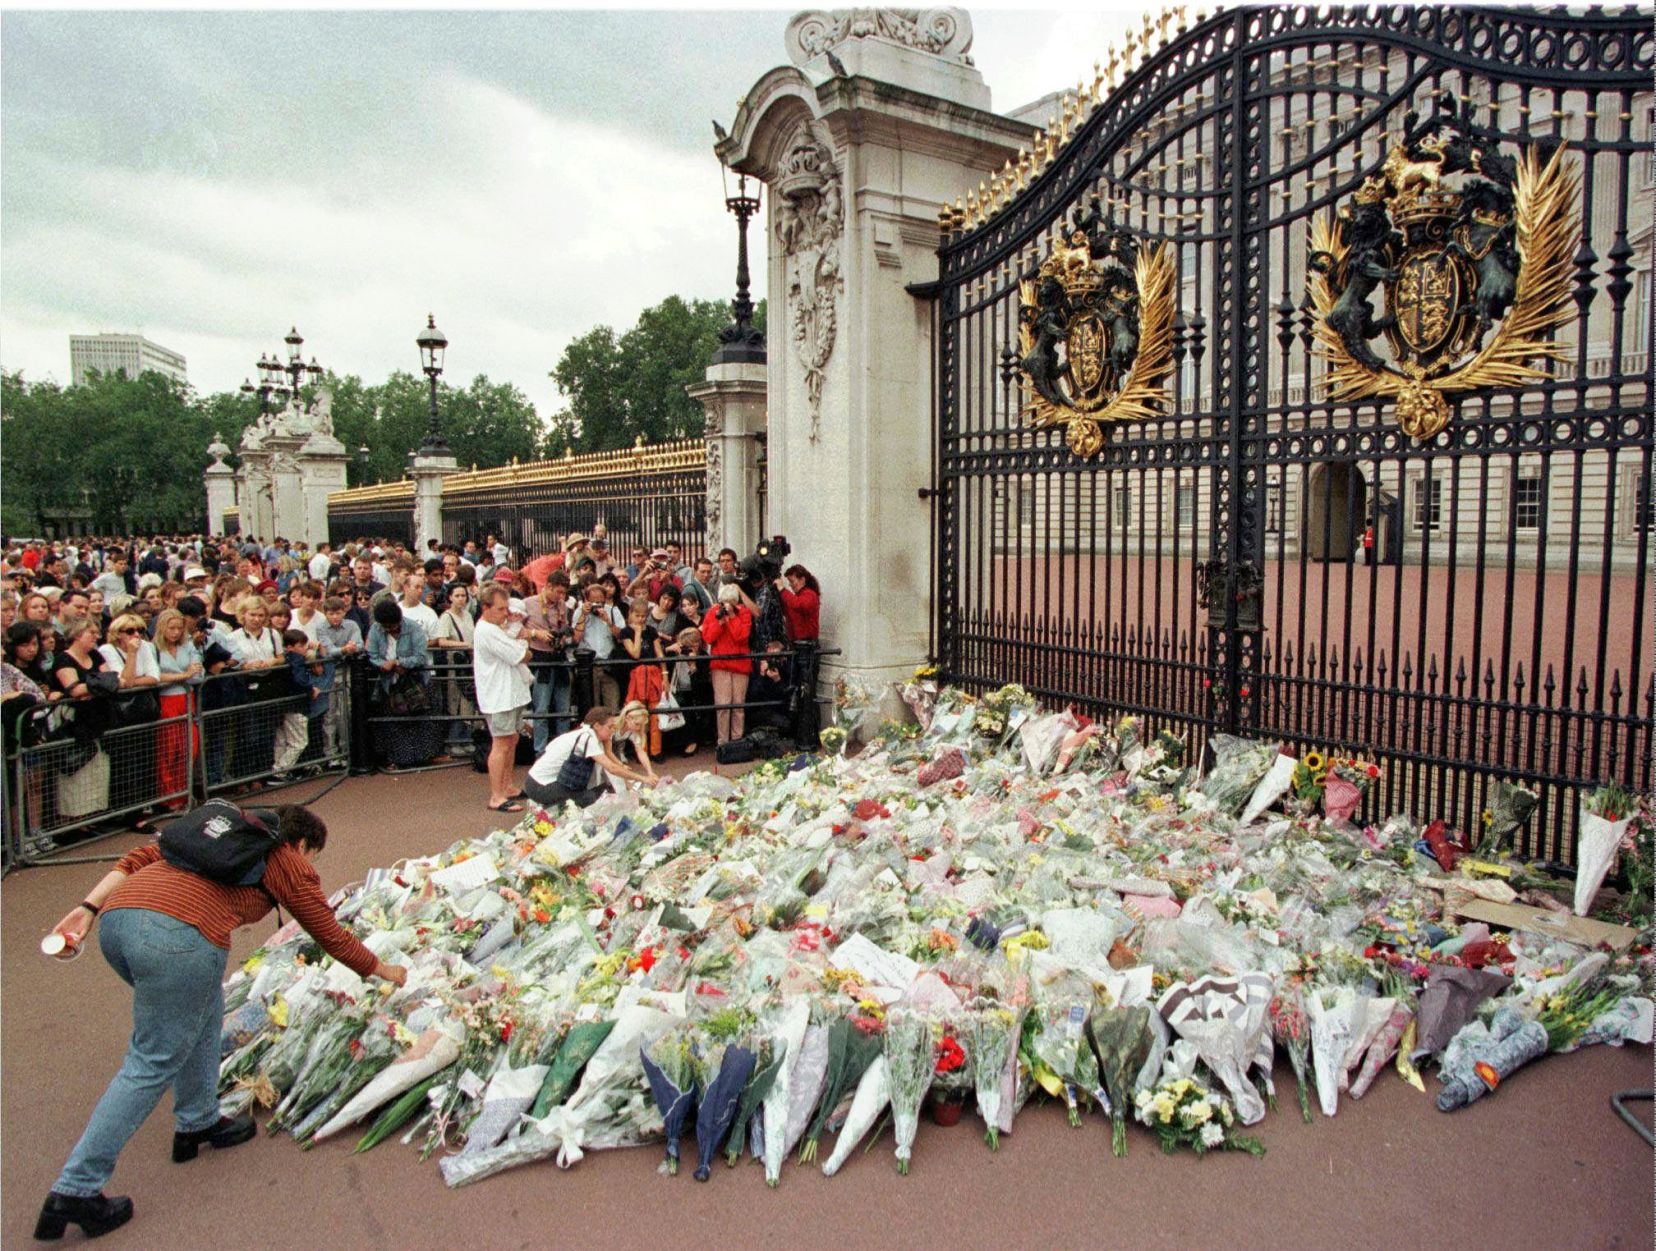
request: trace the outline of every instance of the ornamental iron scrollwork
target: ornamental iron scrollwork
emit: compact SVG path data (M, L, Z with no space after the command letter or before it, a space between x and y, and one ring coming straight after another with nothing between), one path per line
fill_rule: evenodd
M1090 459L1103 448L1109 423L1148 419L1168 412L1170 398L1164 382L1172 367L1175 261L1172 244L1137 240L1107 217L1095 196L1086 214L1078 217L1037 270L1020 278L1019 355L1015 367L1022 380L1022 413L1031 426L1066 426L1066 441L1074 455Z
M1571 319L1571 258L1577 247L1575 216L1578 178L1556 140L1537 141L1514 158L1500 151L1496 134L1475 126L1449 93L1440 93L1431 117L1407 113L1403 138L1332 221L1326 213L1312 224L1309 263L1316 349L1327 363L1328 398L1338 403L1378 398L1394 401L1399 427L1415 441L1431 440L1450 420L1446 396L1480 388L1521 386L1548 375L1543 362L1563 356L1551 333ZM1386 361L1371 344L1382 337L1394 359ZM1372 300L1378 291L1384 294L1384 310L1377 316Z

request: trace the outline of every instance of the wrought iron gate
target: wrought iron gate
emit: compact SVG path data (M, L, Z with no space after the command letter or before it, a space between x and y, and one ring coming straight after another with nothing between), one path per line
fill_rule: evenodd
M1576 788L1606 779L1651 786L1652 655L1651 186L1652 29L1646 14L1421 6L1235 9L1175 35L1113 90L1081 89L1021 163L945 218L937 297L935 656L950 681L982 690L1016 679L1049 702L1139 713L1201 742L1220 730L1368 754L1386 768L1373 808L1476 823L1494 778L1527 778L1544 796L1524 853L1571 860ZM1172 306L1165 400L1151 419L1103 425L1101 450L1080 429L1034 428L1030 365L1046 275L1085 264L1089 231L1093 257L1143 258L1167 243ZM1531 331L1556 358L1526 354L1532 372L1432 374L1428 339L1447 325L1473 347ZM1376 204L1391 211L1392 250L1362 288L1354 236ZM1555 176L1555 257L1543 264L1536 224L1547 174ZM1489 202L1450 193L1452 170L1498 183ZM1405 359L1365 395L1359 383L1388 342ZM1458 257L1443 236L1451 209L1460 210ZM1503 215L1499 197L1517 178L1518 208ZM1066 360L1088 351L1072 320ZM1100 386L1098 362L1068 387ZM1134 324L1149 352L1149 303Z

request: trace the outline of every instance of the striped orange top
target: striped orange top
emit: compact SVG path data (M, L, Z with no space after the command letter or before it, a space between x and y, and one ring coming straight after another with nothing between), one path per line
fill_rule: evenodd
M263 886L228 886L176 867L162 860L158 842L136 848L121 859L115 868L129 876L108 899L103 910L142 909L159 912L194 926L210 943L229 950L232 930L259 920L271 911L272 895L329 954L361 976L368 976L379 963L374 954L339 924L322 891L318 874L296 844L284 844L267 857Z

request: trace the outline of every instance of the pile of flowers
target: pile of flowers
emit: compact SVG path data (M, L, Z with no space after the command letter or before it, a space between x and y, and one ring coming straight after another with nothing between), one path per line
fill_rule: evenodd
M1514 888L1447 872L1408 818L1371 825L1303 803L1299 775L1365 790L1373 765L1240 740L1215 740L1211 768L1198 777L1177 737L1040 709L1015 686L978 700L918 675L898 692L914 718L903 726L870 727L867 698L843 689L825 752L762 765L737 781L707 773L577 810L529 813L520 825L378 870L334 898L337 915L379 955L410 968L404 988L363 983L290 924L227 980L222 1085L226 1110L257 1103L306 1146L348 1131L364 1151L395 1135L434 1156L451 1186L547 1157L568 1168L590 1150L664 1141L663 1171L676 1172L693 1133L696 1178L751 1154L777 1185L790 1158L836 1173L877 1125L892 1124L898 1168L909 1170L925 1101L968 1098L995 1148L1032 1095L1060 1102L1077 1128L1101 1112L1119 1154L1137 1121L1166 1148L1263 1150L1239 1130L1265 1118L1281 1043L1310 1120L1310 1090L1326 1116L1390 1070L1424 1090L1416 1064L1441 1056L1445 1106L1460 1106L1540 1051L1649 1037L1649 962L1456 922L1445 894Z

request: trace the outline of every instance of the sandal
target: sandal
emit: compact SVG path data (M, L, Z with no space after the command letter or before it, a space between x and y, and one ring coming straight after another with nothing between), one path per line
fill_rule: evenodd
M498 806L492 803L486 804L486 808L490 811L500 813L515 813L524 811L524 806L514 800L509 800L503 804Z
M680 754L684 757L689 757L695 754L699 749L699 744L691 743L684 748Z

